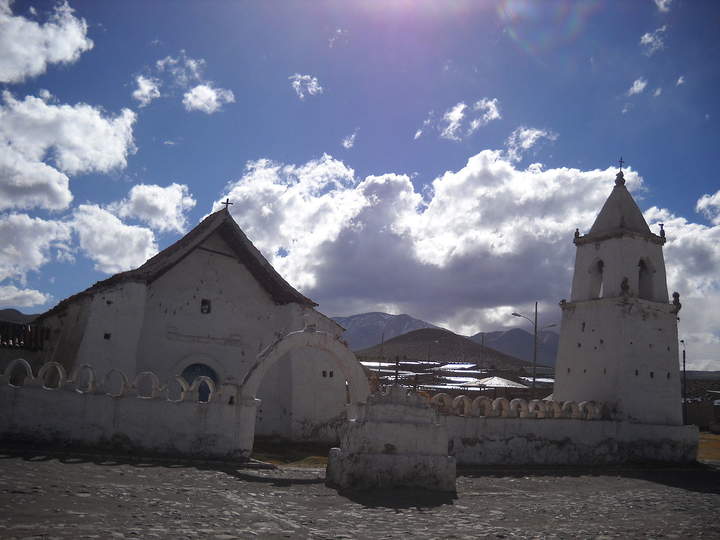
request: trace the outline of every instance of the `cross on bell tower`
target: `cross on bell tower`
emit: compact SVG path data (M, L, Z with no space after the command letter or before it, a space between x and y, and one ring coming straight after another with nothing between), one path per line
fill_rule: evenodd
M231 203L229 200L229 198L227 198L226 201L220 203L223 205L225 205L225 209L228 210L230 205L232 205L235 203Z

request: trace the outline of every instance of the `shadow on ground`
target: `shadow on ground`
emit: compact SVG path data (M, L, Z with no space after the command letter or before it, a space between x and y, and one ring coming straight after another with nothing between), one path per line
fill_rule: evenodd
M240 480L283 487L324 483L324 465L321 461L323 452L329 449L321 446L266 446L258 456L269 455L277 466L259 461L224 461L207 459L101 451L94 449L71 447L44 447L27 443L3 444L0 448L0 461L20 458L28 462L41 462L55 459L64 464L92 463L101 466L127 465L144 469L156 467L169 468L193 468L200 471L218 471ZM720 494L720 463L705 462L686 466L645 464L621 466L573 467L542 467L538 466L459 468L457 477L480 478L574 477L621 477L637 479L695 492ZM430 508L452 503L456 498L456 494L399 488L401 489L348 492L338 492L343 496L366 507L407 508ZM281 470L283 475L264 475L256 469L277 469ZM308 478L307 469L317 469L316 477ZM306 469L302 474L292 472L300 468Z
M697 462L683 466L672 464L630 464L622 466L573 467L499 467L465 468L459 470L457 475L475 478L510 477L516 478L535 477L619 477L636 479L666 485L671 487L704 493L720 494L720 467L714 464Z

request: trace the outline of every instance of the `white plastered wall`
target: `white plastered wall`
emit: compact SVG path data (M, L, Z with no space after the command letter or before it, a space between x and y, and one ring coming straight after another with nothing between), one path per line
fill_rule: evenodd
M139 337L143 328L146 291L145 283L126 282L95 294L87 307L89 311L81 343L78 352L76 366L90 364L95 368L98 377L102 377L113 368L118 369L127 374L133 374L137 372L136 356Z
M622 416L633 421L654 424L681 425L680 383L677 350L677 324L673 305L620 297L572 303L564 305L553 398L562 401L603 401L614 405Z

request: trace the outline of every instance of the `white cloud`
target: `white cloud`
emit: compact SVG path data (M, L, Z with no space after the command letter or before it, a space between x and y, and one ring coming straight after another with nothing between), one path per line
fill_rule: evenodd
M9 279L18 280L24 284L28 272L37 270L51 259L51 250L64 253L68 250L67 245L71 237L71 227L66 223L58 221L50 221L31 217L25 214L8 214L0 216L0 241L2 245L0 252L0 282Z
M701 213L715 225L720 225L720 189L717 192L711 195L705 194L697 201L696 208L697 212Z
M417 129L414 135L414 140L419 139L423 134L428 126L430 126L433 120L434 111L430 111L428 117L423 122L421 128Z
M521 126L513 131L506 141L507 156L510 161L518 161L522 159L524 152L532 148L539 140L544 138L553 141L557 139L558 135L552 131Z
M161 232L170 231L184 232L186 228L186 213L196 205L196 201L190 193L187 185L173 183L166 187L155 185L138 184L132 187L127 198L109 206L108 210L122 218L135 218L147 224L152 228Z
M185 50L181 50L179 55L175 57L171 56L167 56L157 61L155 67L159 73L168 73L171 77L171 82L175 85L185 89L191 84L203 81L203 73L206 63L205 59L198 59L187 56Z
M328 39L328 48L335 48L336 44L340 44L347 45L348 43L348 30L344 29L338 27Z
M676 82L676 86L679 86L685 84L685 79L684 75L680 75Z
M467 106L464 102L460 102L444 113L442 120L445 124L440 133L440 136L447 139L459 141L462 137L461 130L461 124L465 115L465 111Z
M660 12L668 12L670 9L670 7L672 0L654 0L655 3Z
M94 266L96 270L107 273L114 273L134 268L142 264L157 252L157 247L153 233L150 229L123 224L116 216L96 205L80 205L73 214L72 224L78 236L80 250L89 258L95 262Z
M30 307L45 304L52 298L49 295L33 289L20 289L12 285L0 285L0 307Z
M576 226L586 233L613 187L616 168L584 171L570 168L543 169L537 163L521 170L500 151L485 150L470 158L461 170L447 172L434 180L426 195L416 189L408 175L390 173L358 179L346 164L329 156L300 165L289 165L263 160L249 163L243 177L228 185L228 195L236 204L230 208L237 222L283 276L320 304L320 309L331 315L370 311L387 304L426 320L470 332L514 324L511 312L530 308L535 300L541 301L541 318L549 323L560 317L557 302L569 294L575 250L571 237ZM670 282L686 297L696 297L718 286L720 272L720 230L688 224L688 234L674 244L680 227L665 215L668 232L667 259ZM641 190L644 181L632 168L624 171L629 190ZM683 309L687 318L694 309L687 304ZM673 270L684 257L687 265ZM690 250L684 254L675 250L683 246ZM720 320L713 330L720 334ZM652 218L653 231L659 229Z
M291 86L295 91L298 97L302 100L305 98L306 93L312 96L324 93L323 92L323 88L320 84L317 78L310 75L303 75L296 73L294 75L290 76Z
M345 149L349 149L353 147L354 146L357 133L357 128L353 133L347 136L342 139L341 144Z
M640 44L643 49L643 53L649 56L663 49L664 47L664 38L663 34L667 31L667 25L664 25L656 29L655 31L646 33L641 36Z
M139 101L139 107L146 107L152 100L159 98L161 94L159 90L161 83L158 79L145 77L139 74L136 78L137 89L132 94L133 98Z
M653 93L653 97L659 97L662 93L662 88L658 87L658 89L657 87Z
M125 108L115 117L103 116L101 109L82 103L75 105L53 105L35 96L26 96L23 101L16 100L9 92L3 92L5 105L0 108L0 136L5 144L9 144L28 159L40 162L51 153L50 161L60 170L69 174L88 172L105 172L126 166L128 155L135 151L132 134L132 128L136 118L135 113Z
M642 93L647 85L647 80L641 77L635 80L629 90L627 91L627 95L630 96Z
M105 172L126 166L128 155L135 151L132 130L136 114L125 108L115 117L105 116L100 109L85 104L69 105L54 105L49 102L52 96L44 91L45 99L27 95L23 101L15 99L7 90L3 94L4 104L0 105L0 209L41 207L56 210L67 208L72 200L67 174L90 172Z
M720 224L713 221L713 226L694 223L683 217L675 215L668 210L652 207L645 212L646 219L653 230L657 230L660 222L665 225L667 241L664 248L669 292L678 291L681 295L682 308L679 326L680 338L686 340L690 354L689 360L696 369L719 369L718 360L720 356L720 311L715 308L720 302ZM697 206L701 211L707 206L712 206L714 197L705 195L698 201ZM714 368L710 365L714 362Z
M183 95L183 104L188 111L198 110L207 114L212 114L219 111L224 104L233 103L235 100L233 92L229 90L220 88L214 88L211 83L197 85Z
M69 188L69 180L67 176L54 168L42 162L26 158L23 154L18 152L10 145L5 144L0 146L0 210L6 210L12 208L27 209L35 207L40 207L52 210L60 210L68 207L73 198Z
M461 171L446 173L434 181L429 203L414 188L409 176L392 174L356 179L351 168L328 156L301 166L278 164L265 160L249 163L245 175L228 186L228 196L237 204L230 208L243 229L287 279L324 301L333 300L332 309L346 301L367 306L378 301L393 303L436 320L462 308L478 310L494 306L499 299L516 301L524 294L536 294L534 286L515 283L536 256L541 274L537 278L549 284L544 294L561 297L569 286L570 237L575 226L589 227L611 188L615 170L581 172L574 169L541 170L538 166L519 171L497 151L485 151L473 157ZM631 188L642 183L636 173L628 170L626 177ZM551 252L558 258L545 262Z
M625 103L621 111L621 114L627 114L633 107L634 106L630 103Z
M501 115L499 109L499 104L497 98L492 99L484 98L475 103L473 107L473 111L479 111L482 115L471 120L469 129L468 130L468 135L471 134L480 127L485 125L494 120L500 119Z
M67 2L56 5L52 14L44 25L20 16L12 16L11 0L0 0L0 74L0 82L11 83L21 82L28 77L40 75L46 71L48 64L57 63L71 63L77 61L82 53L93 48L93 43L87 36L87 25L84 19L76 18Z
M500 112L498 99L482 98L474 103L470 108L463 102L458 103L446 111L437 126L441 137L449 140L460 141L465 137L473 134L479 128L494 120L502 118ZM421 136L425 127L432 122L432 111L423 124L423 128L419 129L415 134L415 140Z

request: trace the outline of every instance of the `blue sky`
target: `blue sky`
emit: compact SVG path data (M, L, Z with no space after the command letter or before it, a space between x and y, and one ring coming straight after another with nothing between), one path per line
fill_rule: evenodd
M0 133L5 143L0 156L0 279L1 305L35 313L111 274L135 266L174 241L229 195L234 218L281 273L332 316L371 310L404 312L467 334L523 323L509 313L528 310L539 299L544 321L558 320L557 301L568 296L574 258L572 231L588 229L612 187L618 156L626 158L628 183L653 230L666 223L669 288L680 291L684 305L680 329L694 366L720 368L720 189L716 161L720 76L720 6L715 2L676 0L556 2L499 1L227 2L28 2L0 0Z

